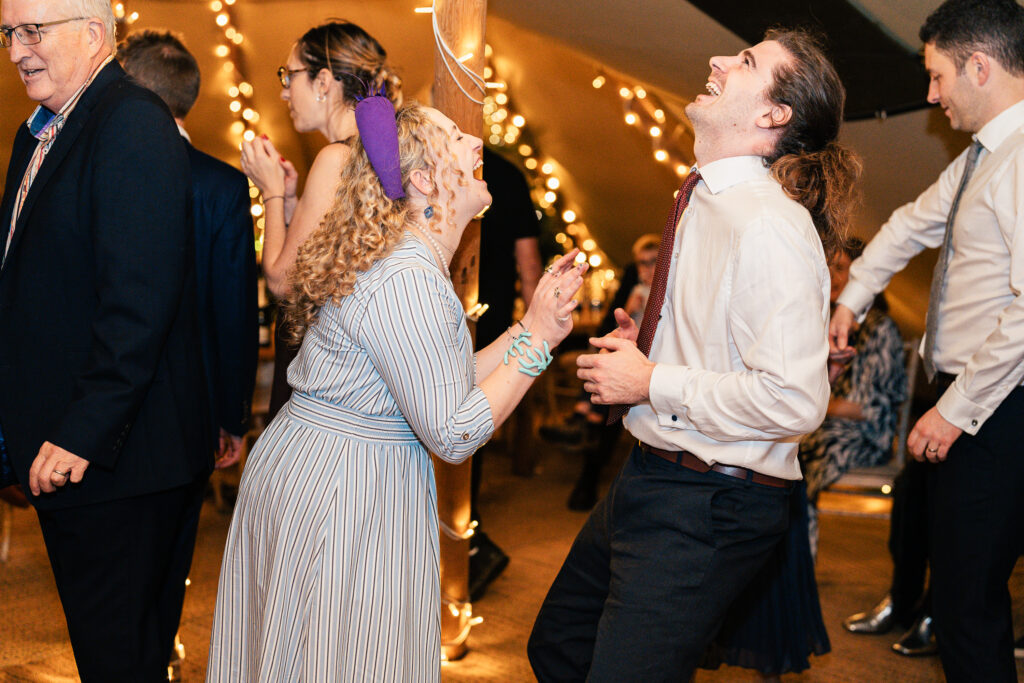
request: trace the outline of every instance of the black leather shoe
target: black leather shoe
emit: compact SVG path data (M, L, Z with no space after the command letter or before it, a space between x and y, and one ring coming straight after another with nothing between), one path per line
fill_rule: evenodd
M471 539L471 543L469 563L469 592L470 600L474 602L482 598L488 586L502 573L509 563L509 557L483 532L477 531Z
M891 596L887 595L876 606L869 611L855 614L844 620L843 625L849 632L860 634L884 634L891 630L894 624L894 611Z
M919 618L909 630L897 642L892 645L892 649L899 654L912 657L937 655L938 649L932 625L932 618L926 615Z

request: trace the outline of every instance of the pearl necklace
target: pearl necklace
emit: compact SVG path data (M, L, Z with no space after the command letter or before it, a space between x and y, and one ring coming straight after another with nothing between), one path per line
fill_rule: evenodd
M450 268L447 260L444 256L440 245L429 233L429 229L422 229L416 226L416 229L419 234L426 238L430 245L441 262L445 271L449 271Z

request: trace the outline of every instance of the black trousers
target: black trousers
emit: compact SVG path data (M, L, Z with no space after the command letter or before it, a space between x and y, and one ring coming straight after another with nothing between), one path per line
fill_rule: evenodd
M559 681L658 682L688 680L721 624L728 607L763 565L787 529L789 490L755 484L713 472L700 474L634 448L605 499L594 509L576 539L541 608L527 646L531 665L540 682Z
M181 613L187 576L190 568L206 476L198 482L154 494L59 510L37 512L64 611L79 674L83 682L164 681Z
M935 629L944 671L950 683L965 681L1017 681L1013 649L1013 632L1008 582L1024 542L1024 394L1024 387L1013 390L974 436L962 434L950 448L946 462L930 466L929 477L932 605Z
M927 482L930 466L910 457L894 481L893 500L888 547L893 561L893 576L890 594L892 599L895 620L904 628L909 628L922 611L930 613L930 600L925 589L927 568L929 563L929 524Z

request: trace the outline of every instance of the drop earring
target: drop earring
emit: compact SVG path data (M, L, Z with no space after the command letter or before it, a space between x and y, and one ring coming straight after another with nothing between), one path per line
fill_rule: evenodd
M432 206L428 205L423 211L425 218L430 219L434 216L434 209Z
M318 93L315 99L316 99L317 102L324 102L326 98L326 96L322 93Z

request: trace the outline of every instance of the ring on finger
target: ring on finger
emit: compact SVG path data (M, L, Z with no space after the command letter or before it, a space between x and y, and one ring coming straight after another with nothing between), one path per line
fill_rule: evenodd
M933 453L937 453L939 449L937 448L926 448L926 452Z
M549 266L544 269L545 273L549 274L549 275L553 273L554 272L554 268L553 266Z
M560 288L556 287L554 291L554 298L557 300L560 296Z
M565 317L560 316L556 316L556 319L561 322L567 322L571 319L571 315L567 316L563 316Z

